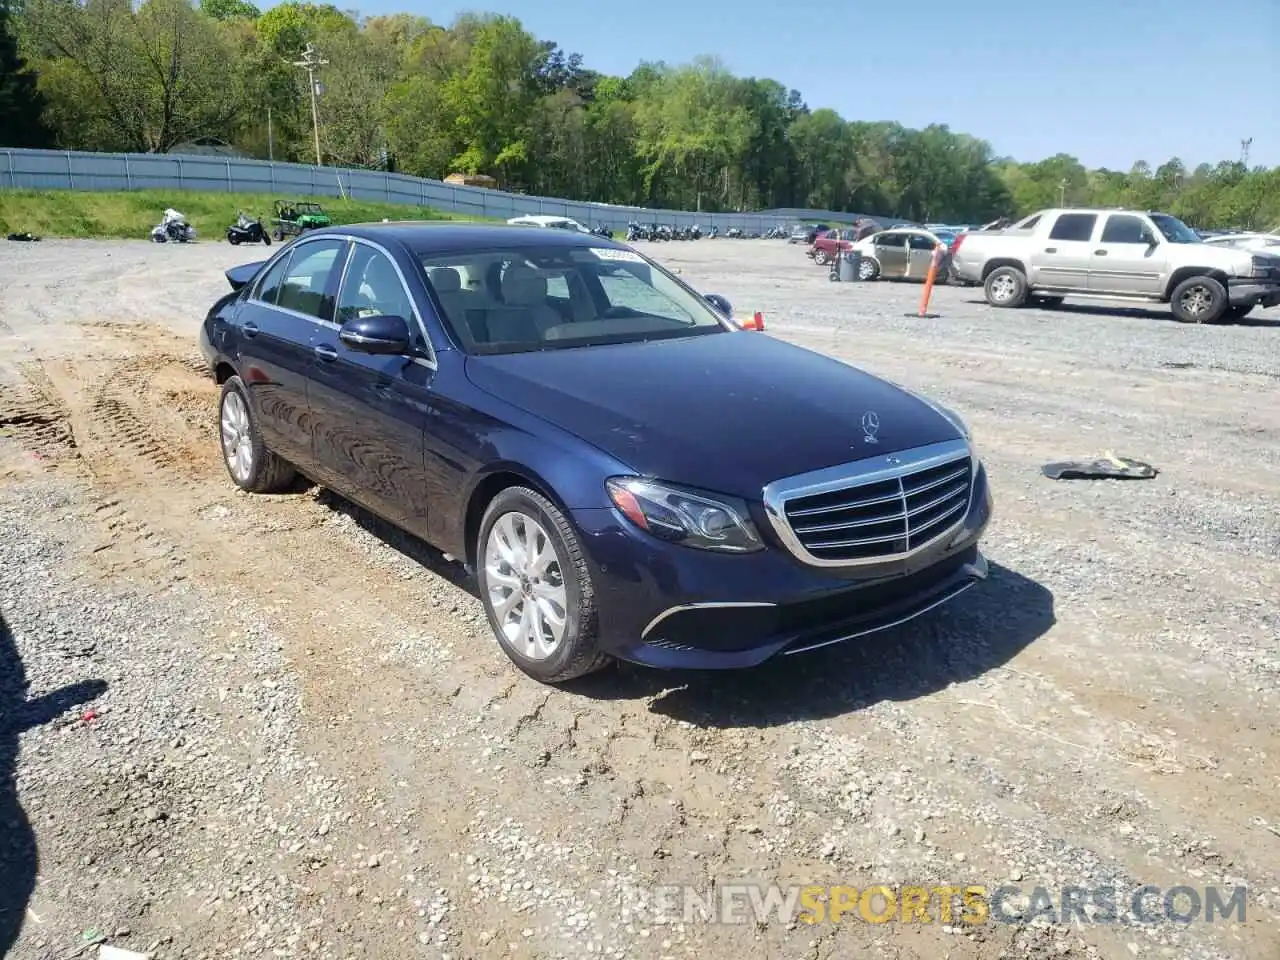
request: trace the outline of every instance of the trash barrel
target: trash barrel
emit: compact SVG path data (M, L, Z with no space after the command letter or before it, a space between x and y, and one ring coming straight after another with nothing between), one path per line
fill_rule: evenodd
M839 279L843 282L857 281L859 277L859 269L861 257L857 251L849 251L839 258Z

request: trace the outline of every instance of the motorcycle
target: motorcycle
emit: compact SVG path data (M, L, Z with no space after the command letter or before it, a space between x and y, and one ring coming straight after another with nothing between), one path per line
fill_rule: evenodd
M174 209L170 208L165 210L161 222L154 227L151 233L151 240L160 244L171 240L176 242L185 243L193 239L196 235L196 230L187 221L185 215Z
M236 223L226 229L226 237L229 243L236 245L243 243L255 243L260 242L266 245L270 245L271 239L260 218L251 219L242 212L238 212L238 217Z
M631 221L627 225L626 238L627 242L633 242L649 239L649 230L637 222Z
M608 228L608 226L603 223L597 223L591 231L592 234L608 239L613 239L613 231Z

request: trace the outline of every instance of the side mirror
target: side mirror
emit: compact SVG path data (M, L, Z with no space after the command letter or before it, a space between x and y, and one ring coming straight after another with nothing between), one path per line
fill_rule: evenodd
M369 354L382 355L405 355L413 353L408 324L404 318L388 314L354 318L343 324L339 332L339 340L350 349Z
M733 311L731 303L723 296L716 294L707 294L703 297L710 305L727 318L732 318Z

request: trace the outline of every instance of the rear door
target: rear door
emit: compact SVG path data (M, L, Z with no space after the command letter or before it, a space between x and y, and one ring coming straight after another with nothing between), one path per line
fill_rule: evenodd
M1094 246L1092 242L1099 217L1092 213L1063 212L1059 214L1046 233L1041 233L1044 241L1036 240L1030 260L1034 273L1034 285L1083 291L1087 289Z
M306 382L310 367L314 318L297 309L296 286L314 276L325 283L340 240L299 241L288 248L263 272L238 315L240 371L267 447L304 468L312 458Z
M334 319L319 326L309 388L318 479L381 516L421 537L427 538L429 480L424 466L424 431L435 405L432 386L436 373L436 362L405 356L373 355L348 348L339 338L340 324L354 317L374 315L401 316L414 332L423 331L417 308L394 258L380 245L357 239L352 246L338 291Z
M874 237L874 255L880 265L882 278L897 279L906 277L909 265L909 251L906 234L896 231L887 231Z
M1164 274L1167 261L1166 246L1144 217L1128 213L1112 213L1107 216L1098 242L1092 250L1088 283L1090 291L1102 293L1144 295L1158 295L1162 289L1161 278Z

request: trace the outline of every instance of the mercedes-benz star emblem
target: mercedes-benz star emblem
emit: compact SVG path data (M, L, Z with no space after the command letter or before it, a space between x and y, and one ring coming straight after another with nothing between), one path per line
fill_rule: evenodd
M877 413L873 411L866 411L861 418L861 425L864 431L864 442L873 444L878 442L878 433L880 426L880 421Z

